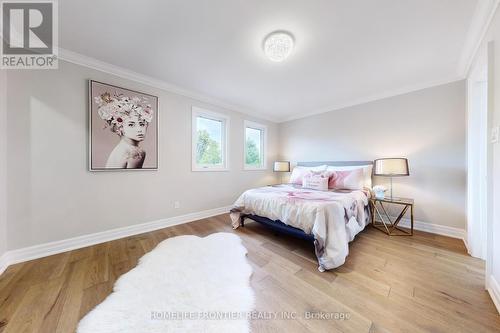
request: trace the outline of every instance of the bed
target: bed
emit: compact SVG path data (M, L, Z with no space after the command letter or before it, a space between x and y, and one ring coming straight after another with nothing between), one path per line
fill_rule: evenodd
M295 184L285 184L269 186L247 190L237 199L230 214L232 222L234 228L244 227L246 218L262 224L278 233L285 233L314 243L320 272L338 267L344 263L349 251L348 244L370 222L370 210L369 206L372 161L328 161L326 162L298 162L297 167L316 167L325 165L336 169L348 169L363 168L368 181L363 189L353 190L339 190L319 191L307 189Z

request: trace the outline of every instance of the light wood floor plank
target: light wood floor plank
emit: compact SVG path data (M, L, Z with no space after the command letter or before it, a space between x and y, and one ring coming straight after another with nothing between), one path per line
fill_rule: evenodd
M248 260L254 271L250 282L256 296L256 311L294 313L298 316L295 320L283 318L278 320L252 319L252 332L366 332L377 333L400 332L500 332L500 318L493 303L484 289L484 262L467 255L463 241L417 231L413 237L389 237L370 227L358 235L350 245L350 253L344 265L334 270L322 273L318 272L313 247L309 243L283 235L277 235L259 224L247 223L245 227L233 231L228 215L221 215L202 220L109 242L11 266L0 277L0 333L13 332L74 332L79 320L110 294L117 279L135 266L140 258L166 238L191 234L203 237L215 232L228 232L238 234L248 251ZM315 320L303 318L305 312L346 312L351 316L346 320Z

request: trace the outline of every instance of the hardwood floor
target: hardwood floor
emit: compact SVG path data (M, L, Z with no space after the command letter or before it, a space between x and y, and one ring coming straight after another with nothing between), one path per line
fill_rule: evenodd
M251 320L252 332L500 332L500 317L484 288L484 262L467 256L462 241L416 231L413 237L389 237L369 227L350 244L350 254L345 265L332 271L319 273L311 244L282 235L277 236L257 223L249 223L235 231L231 229L227 214L215 217L185 224L11 266L0 278L0 332L73 332L79 320L110 293L117 278L135 266L139 258L166 238L186 234L204 236L214 232L234 232L241 237L248 251L248 259L254 270L250 283L256 294L256 310L278 312L278 320ZM342 313L349 317L343 320L305 319L305 312L327 315L331 313ZM300 316L296 320L282 318L280 314Z

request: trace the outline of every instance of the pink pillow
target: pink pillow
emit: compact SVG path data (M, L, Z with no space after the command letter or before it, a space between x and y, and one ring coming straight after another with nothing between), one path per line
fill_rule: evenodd
M364 186L364 176L363 169L353 169L355 170L336 171L332 171L329 180L328 187L331 189L363 190Z
M322 172L326 170L326 165L322 165L324 166L314 167L309 167L297 166L294 168L290 177L289 183L300 185L302 185L303 179L303 178L309 171L318 172Z

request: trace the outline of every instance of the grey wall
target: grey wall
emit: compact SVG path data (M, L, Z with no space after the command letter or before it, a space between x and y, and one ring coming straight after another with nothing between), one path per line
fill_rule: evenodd
M466 212L465 208L466 192L465 123L465 82L461 81L419 91L309 117L280 124L280 154L283 159L292 161L337 160L371 160L383 157L409 157L411 177L394 178L394 187L395 195L414 198L416 202L415 219L424 222L465 229ZM374 181L380 184L388 184L388 179L379 178Z
M231 205L243 190L277 181L270 166L277 154L277 129L275 124L262 122L268 125L268 171L243 171L243 119L260 121L239 113L207 105L201 102L62 61L58 70L9 71L7 75L8 85L7 113L8 159L8 248L13 249L151 221L184 214ZM94 173L87 171L87 98L87 79L92 79L160 96L160 170L154 171L116 172ZM194 105L230 115L229 154L230 172L191 172L191 107ZM174 209L173 201L180 201L181 209Z
M7 78L7 141L7 215L8 249L14 249L228 205L245 189L276 182L276 178L271 169L271 163L278 155L278 139L282 158L294 161L329 160L368 160L386 156L407 156L410 160L411 176L395 180L395 194L416 198L416 220L460 228L465 228L465 82L458 82L276 125L232 111L210 106L198 101L69 63L61 62L59 70L27 71L7 71ZM92 173L87 170L87 79L93 79L160 96L160 171ZM191 172L191 108L193 104L230 115L229 160L231 170L227 172ZM243 171L243 122L245 118L269 125L268 171ZM173 201L180 201L181 209L174 209ZM386 179L377 179L377 183L385 183Z

